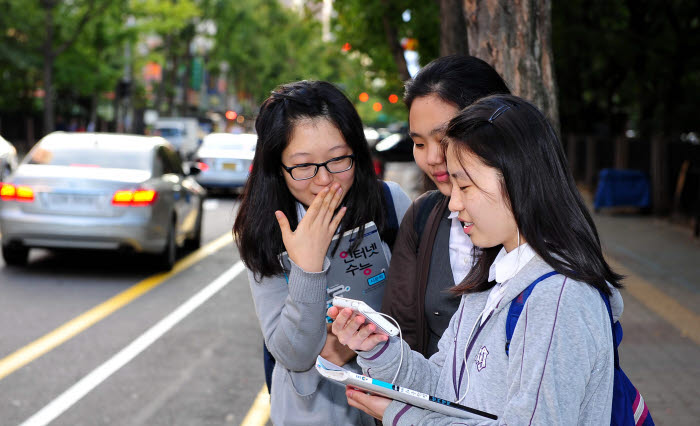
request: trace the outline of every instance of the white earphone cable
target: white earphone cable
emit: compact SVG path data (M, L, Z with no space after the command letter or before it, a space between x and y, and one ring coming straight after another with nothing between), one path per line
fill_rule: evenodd
M468 336L463 355L463 361L465 364L465 368L467 376L467 383L465 392L455 403L460 403L467 395L469 391L470 385L470 381L469 364L467 361L467 349L469 346L470 340L477 324L481 323L481 319L484 314L483 310L478 317L476 321L472 327ZM516 262L516 268L519 263L520 251L520 238L519 227L517 230L517 245L516 250L518 250L518 259ZM514 273L509 279L510 279L516 274Z
M470 331L467 340L464 350L463 355L463 361L465 364L465 368L467 376L467 383L465 392L455 403L459 403L465 398L469 391L470 385L470 381L469 364L467 361L467 349L469 345L469 342L476 327L476 325L480 323L482 317L484 312L482 311L475 322Z

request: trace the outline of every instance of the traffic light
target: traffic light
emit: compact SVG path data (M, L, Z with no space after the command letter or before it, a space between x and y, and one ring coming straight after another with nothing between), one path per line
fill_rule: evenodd
M238 116L237 112L232 110L228 110L227 112L226 110L225 116L227 119L232 121L236 119Z
M395 94L391 94L388 98L389 102L393 104L398 102L398 96Z

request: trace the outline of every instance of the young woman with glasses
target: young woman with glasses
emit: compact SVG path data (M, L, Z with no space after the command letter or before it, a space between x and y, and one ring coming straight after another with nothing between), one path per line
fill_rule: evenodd
M393 208L399 222L411 201L397 184L380 182L376 177L360 118L350 101L332 84L319 81L303 81L279 86L263 104L256 122L258 142L252 168L233 230L241 256L248 269L251 290L266 345L276 362L272 375L271 396L271 419L274 424L284 425L303 424L375 425L372 417L346 404L343 388L322 379L313 366L319 354L336 363L358 371L353 352L342 346L327 329L325 318L327 293L325 274L330 263L325 257L333 236L375 221L387 251L395 238L396 229L389 226L389 208ZM277 256L286 250L292 263L291 271L284 271Z

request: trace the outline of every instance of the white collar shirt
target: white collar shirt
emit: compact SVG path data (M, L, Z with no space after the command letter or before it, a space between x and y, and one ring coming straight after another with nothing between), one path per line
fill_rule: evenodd
M458 212L452 212L448 217L451 221L449 240L449 252L450 264L455 285L459 285L469 272L473 264L473 252L474 246L469 236L464 231L462 224L457 218Z
M490 291L481 319L482 324L495 309L497 307L503 296L509 280L519 272L536 254L534 250L527 243L523 243L509 253L503 247L489 269L489 282L495 280L496 284Z

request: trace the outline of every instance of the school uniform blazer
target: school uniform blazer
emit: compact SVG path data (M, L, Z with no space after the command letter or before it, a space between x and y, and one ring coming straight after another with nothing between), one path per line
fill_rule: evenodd
M323 347L326 339L326 310L327 286L326 273L331 262L326 258L322 272L311 273L305 271L292 262L288 283L283 275L256 280L253 273L248 271L249 281L255 307L266 345L276 361L272 376L271 421L276 425L374 425L374 418L348 405L343 387L322 378L315 368L315 362ZM411 201L398 185L388 181L398 221L402 218ZM359 368L354 360L344 366L359 373Z
M505 325L511 301L536 279L553 269L536 255L509 281L502 300L484 322L478 321L487 301L489 291L464 295L460 305L439 343L439 352L429 359L409 350L408 344L395 337L367 352L359 352L358 362L370 376L390 382L396 372L402 345L405 352L396 384L451 401L456 401L467 393L461 404L497 415L499 420L468 420L453 418L393 401L384 413L383 424L400 425L500 425L599 425L610 424L612 402L614 361L610 321L606 307L598 291L589 285L557 274L542 281L535 287L525 304L512 338L508 357L505 352ZM614 319L618 320L623 308L622 298L616 289L611 288L613 294L610 298Z

